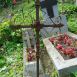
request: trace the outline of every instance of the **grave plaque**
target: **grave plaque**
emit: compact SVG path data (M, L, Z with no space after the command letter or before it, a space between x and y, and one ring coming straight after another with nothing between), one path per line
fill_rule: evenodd
M33 31L29 28L27 29L22 29L23 39L24 45L25 47L29 46L30 47L35 45L35 42L32 40L35 40L33 33Z
M43 20L45 20L47 17L50 16L50 18L52 18L59 15L58 8L57 8L57 0L47 0L45 1L45 0L40 0L40 6L43 11L41 11L42 12ZM44 13L44 12L46 12ZM44 11L44 12L43 11ZM46 13L46 14L45 13ZM45 15L44 14L45 14ZM44 15L44 16L43 15Z

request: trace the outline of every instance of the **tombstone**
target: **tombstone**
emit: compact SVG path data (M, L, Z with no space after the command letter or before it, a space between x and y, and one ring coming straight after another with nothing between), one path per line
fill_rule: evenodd
M6 8L3 8L4 12L4 14L3 12L1 16L0 14L0 17L2 17L6 18L10 16L8 13Z
M50 16L50 18L56 17L55 16L59 16L58 7L57 7L57 0L47 0L47 2L45 3L45 0L40 0L40 6L42 10L44 10L42 11L43 20L45 20L48 16ZM44 12L43 11L44 11ZM44 13L45 12L45 13ZM46 13L46 14L45 13ZM45 15L44 14L45 14ZM44 16L43 15L44 15Z
M44 14L44 12L46 12L46 15L43 17L43 20L40 23L46 22L44 23L44 25L49 25L49 24L53 24L53 22L55 23L59 23L60 20L60 18L58 17L58 19L56 19L56 16L59 16L58 8L56 3L56 0L53 1L53 0L49 0L52 3L49 3L49 6L47 2L46 3L44 3L44 1L42 1L40 2L40 8L41 6L45 6L45 8L41 8L44 12L42 12L42 16ZM54 29L52 27L45 27L40 30L42 37L50 37L51 36L57 35L57 33L59 32L59 28L56 28ZM65 26L61 27L61 33L67 32L68 31L68 28L67 27L66 15L60 15L61 16L61 22ZM47 12L49 12L49 11L47 11L47 9L46 8L48 8L50 6L50 4L52 4L53 3L54 4L55 3L55 5L52 6L53 9L53 12L51 8L50 9L52 13L51 13L53 15L52 18L48 18L48 16L51 16ZM52 32L49 34L50 31ZM43 2L43 3L41 3L41 2ZM52 19L52 21L50 19ZM41 4L43 4L41 5ZM52 22L52 21L54 21ZM48 1L48 0L47 0ZM55 2L54 2L55 1ZM46 3L47 3L47 4ZM48 18L48 19L47 19ZM46 19L47 19L47 20ZM46 21L45 21L46 20ZM51 30L52 30L52 31Z
M9 6L9 10L11 14L12 12L12 6Z
M0 23L2 23L2 20L0 20Z
M42 37L50 37L50 36L56 36L58 33L59 32L59 28L55 28L52 30L52 27L45 27L40 30ZM66 23L67 21L66 21L66 15L61 15L61 18L62 18L61 23L65 26L61 27L61 33L63 33L68 31L67 23ZM56 17L53 18L51 18L53 22L54 21L54 23L58 23L60 21L60 18L56 19ZM50 19L49 19L44 23L45 25L53 24ZM44 20L39 23L43 23L44 21ZM52 32L49 34L50 31ZM51 30L52 30L52 31Z
M3 8L5 14L8 14L6 8Z
M35 38L34 38L33 31L31 30L31 28L25 29L22 30L22 34L23 34L23 42L25 42L23 43L25 47L29 46L30 47L35 45L35 42L34 42L35 41ZM32 40L32 39L34 39ZM34 41L33 40L34 40Z

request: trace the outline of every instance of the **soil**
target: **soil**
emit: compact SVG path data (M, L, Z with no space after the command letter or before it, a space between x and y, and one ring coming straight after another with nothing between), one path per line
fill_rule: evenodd
M67 55L63 53L62 52L60 49L57 49L57 50L61 55L64 59L64 60L73 59L71 58L76 58L77 56L77 49L75 53L76 54L74 57L70 57ZM60 42L62 42L60 44L66 49L68 49L68 45L63 43L62 39ZM57 47L55 46L54 46L55 48Z
M55 72L56 72L56 76L57 74L57 73L55 69L54 68L53 70L54 66L49 56L46 51L42 50L44 51L41 51L41 53L40 57L44 71L44 73L49 73L50 75L50 77L52 77L52 73ZM55 75L53 76L55 77ZM58 77L57 75L56 77Z

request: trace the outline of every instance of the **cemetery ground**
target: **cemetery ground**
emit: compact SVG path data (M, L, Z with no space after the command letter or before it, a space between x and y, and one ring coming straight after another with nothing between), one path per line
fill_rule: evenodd
M0 77L22 77L23 75L23 58L22 54L23 48L22 37L21 30L16 30L16 33L15 30L13 30L9 29L9 25L10 25L14 24L14 22L13 24L15 18L17 18L17 21L16 19L15 24L25 24L28 23L26 24L30 24L31 22L30 18L31 18L28 14L31 10L31 8L34 9L34 2L32 0L29 4L26 2L23 3L19 5L12 7L13 9L12 8L13 13L12 11L12 16L7 18L0 18L1 21L2 19L2 23L0 23ZM77 34L77 12L76 14L77 10L77 6L75 6L75 4L70 5L70 4L67 3L63 4L59 3L58 6L58 8L61 15L62 13L62 7L64 7L63 11L67 10L66 11L67 23L69 31L74 33ZM46 73L50 73L51 77L54 77L54 75L57 76L57 74L51 61L47 53L48 52L43 52L41 53L45 53L41 55L42 64L43 64L45 74ZM32 15L34 18L34 20L36 16L35 11L35 9L34 11L29 14ZM27 21L23 19L23 14L25 19L26 17L27 19ZM7 8L8 13L10 14L9 8ZM4 11L1 11L0 14L4 13ZM41 14L41 10L40 13L40 19L42 15ZM23 13L22 13L21 9L22 10L23 7ZM47 63L48 61L49 65L44 63ZM3 33L4 35L5 38L3 38ZM38 38L41 39L41 38L42 37ZM22 17L22 22L21 20ZM5 39L6 37L6 41ZM42 43L41 44L42 46Z

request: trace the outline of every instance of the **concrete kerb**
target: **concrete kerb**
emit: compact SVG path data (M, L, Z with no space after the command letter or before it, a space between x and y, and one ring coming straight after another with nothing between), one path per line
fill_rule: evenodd
M26 47L23 47L23 70L24 74L23 72L23 77L27 77L29 75L33 75L31 74L36 75L37 74L37 70L36 72L37 68L36 70L37 64L37 62L36 61L28 62L27 53ZM40 74L43 74L43 69L40 59L39 61L39 70Z
M68 60L64 60L63 58L53 45L50 43L49 38L45 38L43 41L44 44L51 59L54 65L59 77L68 77L68 75L69 75L71 71L75 71L76 70L77 72L77 61L76 63L77 58L70 59ZM74 34L70 32L66 32L67 35L71 37L75 37L77 40L77 35Z

